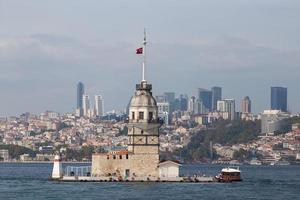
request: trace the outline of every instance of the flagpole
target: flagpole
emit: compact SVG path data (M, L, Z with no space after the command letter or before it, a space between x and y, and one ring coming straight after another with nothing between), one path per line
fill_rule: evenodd
M142 82L146 82L145 78L146 62L146 43L147 45L146 36L146 29L144 29L144 33L143 48L143 56L142 71Z

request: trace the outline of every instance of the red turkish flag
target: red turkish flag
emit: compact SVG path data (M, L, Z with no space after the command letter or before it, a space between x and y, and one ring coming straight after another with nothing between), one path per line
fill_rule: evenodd
M143 54L143 48L142 47L137 49L136 50L136 54Z

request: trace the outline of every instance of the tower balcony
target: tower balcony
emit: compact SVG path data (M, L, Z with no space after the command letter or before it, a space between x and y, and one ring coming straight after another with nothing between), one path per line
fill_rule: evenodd
M143 82L140 84L136 84L136 90L144 90L151 91L152 89L152 85L150 84L145 83L147 82L143 83Z

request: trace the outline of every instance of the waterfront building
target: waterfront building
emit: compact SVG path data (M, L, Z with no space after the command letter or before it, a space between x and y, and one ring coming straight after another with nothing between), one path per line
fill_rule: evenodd
M4 161L8 161L9 159L9 151L6 149L0 149L0 159Z
M94 110L94 114L97 116L103 116L104 112L104 108L102 96L100 95L95 95L95 99Z
M261 133L264 134L273 134L277 131L281 131L283 127L282 120L288 118L289 116L289 114L281 111L282 110L264 110L264 111L261 115Z
M249 97L250 96L246 96L242 101L241 106L241 112L244 113L251 113L251 101Z
M287 88L281 87L271 87L271 110L282 110L280 111L286 112L287 110Z
M210 112L212 109L212 91L207 90L202 88L198 88L198 98L203 104L203 105L207 111L208 112Z
M217 101L222 100L222 88L220 87L215 86L211 88L212 94L212 111L216 111L217 109Z
M83 116L83 96L85 91L84 90L84 84L81 82L80 81L77 85L77 106L76 113L80 114L77 116Z
M179 171L179 167L182 165L178 163L180 162L172 161L165 161L167 162L163 162L159 164L159 177L163 178L164 179L168 179L172 178L171 179L175 177L178 177Z

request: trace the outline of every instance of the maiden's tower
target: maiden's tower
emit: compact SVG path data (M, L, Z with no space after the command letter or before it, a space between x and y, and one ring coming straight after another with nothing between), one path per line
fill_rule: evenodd
M97 153L92 156L92 176L99 177L116 176L121 179L140 180L155 180L159 179L159 128L161 125L158 115L157 103L152 94L152 85L147 82L145 78L146 50L146 34L144 34L143 47L137 50L138 54L143 54L142 75L142 79L140 83L136 85L136 90L130 102L129 112L128 133L128 146L127 150L115 151L111 151L107 153Z

